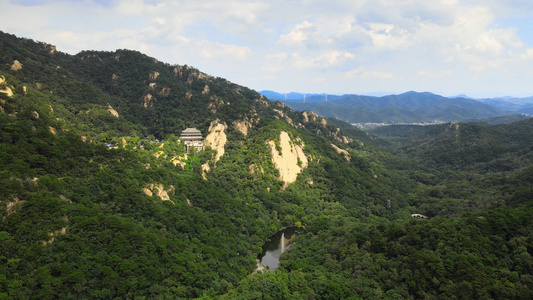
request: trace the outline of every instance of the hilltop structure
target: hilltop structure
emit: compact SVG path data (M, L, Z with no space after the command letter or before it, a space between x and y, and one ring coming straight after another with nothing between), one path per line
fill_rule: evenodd
M187 149L187 153L189 153L193 149L197 151L198 151L202 150L203 144L203 137L201 131L195 128L188 128L184 130L183 130L180 137L185 143Z

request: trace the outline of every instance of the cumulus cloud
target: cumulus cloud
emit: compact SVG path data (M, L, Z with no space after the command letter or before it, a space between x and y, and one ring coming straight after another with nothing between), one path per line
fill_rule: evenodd
M449 70L442 70L434 72L424 71L420 71L419 70L418 75L424 79L428 79L432 80L439 79L451 78L454 74L453 71Z
M397 79L401 79L393 73L391 72L372 70L367 70L367 69L363 67L359 67L359 68L347 71L342 74L342 78L347 79L377 79L384 80Z
M524 92L528 89L523 74L530 74L533 66L533 52L521 38L531 30L511 26L505 21L517 16L527 21L533 14L533 2L525 0L445 0L433 1L421 0L399 1L381 0L333 1L304 0L282 1L208 0L204 1L122 0L46 1L28 0L19 4L12 2L4 4L0 27L4 31L56 44L59 50L74 53L83 49L113 50L119 48L129 48L139 50L166 62L188 64L215 75L253 83L252 88L276 89L276 86L260 86L261 81L244 78L263 78L270 84L293 84L295 89L322 88L321 92L356 92L354 81L364 81L367 87L379 88L383 81L394 82L408 91L420 83L414 80L445 80L460 83L473 78L471 87L492 89L488 79L498 78L510 88ZM470 91L450 91L450 93L467 93Z

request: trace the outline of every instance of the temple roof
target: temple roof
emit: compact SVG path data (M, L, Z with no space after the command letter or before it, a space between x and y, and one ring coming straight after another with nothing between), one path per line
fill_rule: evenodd
M184 130L183 129L182 134L201 134L201 131L197 130L199 129L193 128L188 128Z

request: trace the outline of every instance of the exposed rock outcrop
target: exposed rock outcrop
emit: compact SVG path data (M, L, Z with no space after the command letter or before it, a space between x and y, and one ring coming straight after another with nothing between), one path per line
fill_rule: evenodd
M251 128L251 122L248 120L247 120L237 121L237 120L232 123L237 131L241 132L245 137L247 136L249 128Z
M280 132L279 147L279 152L275 142L276 141L268 141L272 156L272 161L275 167L279 172L281 180L285 182L283 188L285 188L292 182L296 181L298 175L302 170L308 166L308 160L303 150L303 142L297 140L298 143L292 142L287 132Z
M210 167L208 162L207 162L203 164L202 165L202 176L204 180L207 180L207 177L206 172L209 172L210 171Z
M319 118L317 114L313 112L308 112L306 111L302 113L303 119L303 120L305 123L312 122L316 122L318 119Z
M330 145L336 150L338 154L342 154L345 158L347 161L351 161L351 157L348 152L347 150L342 149L337 146L333 144Z
M156 71L154 71L149 74L149 79L151 80L155 80L159 77L160 73Z
M185 167L187 158L187 157L186 153L184 157L174 157L171 161L174 165L175 166L179 165L183 168Z
M18 60L14 60L13 64L11 66L11 70L16 71L21 70L23 66Z
M153 107L154 103L156 99L151 94L147 94L143 99L143 105L145 108L149 108Z
M335 140L341 143L347 144L348 143L353 142L353 139L345 136L345 134L344 136L338 127L335 132L331 134Z
M202 94L204 94L204 95L209 93L210 91L210 89L208 85L206 84L204 87L203 92L202 90Z
M293 121L290 117L286 116L284 112L282 111L277 109L273 109L279 116L279 118L285 119L285 121L291 125L294 125Z
M170 93L171 89L167 87L163 87L160 91L159 94L162 95L168 96Z
M170 198L169 193L173 194L175 190L174 185L167 189L164 189L164 185L156 183L154 184L150 184L146 186L143 190L144 193L149 196L157 196L163 201L169 201L173 203L174 203Z
M107 111L113 116L117 118L119 118L119 115L117 111L110 105L108 105Z
M0 85L4 85L5 83L5 87L0 89L0 93L4 93L7 97L11 97L13 96L13 92L11 88L7 86L7 84L6 80L4 76L0 76Z
M8 216L17 211L18 206L21 205L24 201L19 200L19 198L15 197L12 202L8 202L6 205L6 209L7 213Z
M209 134L206 137L203 144L204 150L206 147L210 147L217 152L215 156L214 160L215 164L225 152L224 147L227 141L227 136L226 138L225 130L227 129L227 125L219 122L219 120L216 120L211 123L209 130Z

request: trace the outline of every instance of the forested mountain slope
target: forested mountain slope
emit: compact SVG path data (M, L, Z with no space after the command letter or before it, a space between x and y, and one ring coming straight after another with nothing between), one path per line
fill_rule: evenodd
M446 122L485 118L500 116L511 113L475 100L463 98L449 98L426 92L422 93L412 92L407 92L399 95L390 95L379 97L355 95L347 95L327 101L300 103L287 101L285 104L296 110L308 110L327 117L334 117L352 123L371 122L375 123L408 122L431 122L437 120Z
M313 113L292 111L279 102L272 102L249 89L203 73L191 67L165 64L135 51L119 50L112 52L86 51L73 56L59 52L52 46L0 32L0 298L17 299L180 298L281 299L409 298L483 295L528 298L531 275L531 220L522 215L532 212L528 197L529 168L498 174L502 181L485 193L464 188L443 196L442 182L460 185L465 179L483 181L479 174L448 176L382 150L377 138L337 121L329 122ZM252 275L263 242L281 227L301 225L301 236L278 271ZM186 127L200 128L205 138L204 150L187 154L183 142L177 137ZM466 255L464 262L442 269L440 265L481 245L487 249L503 244L500 252ZM474 235L483 244L459 244L455 249L449 247L457 239ZM478 215L507 228L499 231L500 226L476 229ZM404 270L432 262L429 271L413 274ZM452 227L462 223L474 226L450 238ZM435 216L435 220L412 220L409 214L417 212ZM479 271L491 278L473 283L467 281L477 277ZM483 197L484 207L473 209L468 206ZM431 251L448 251L434 258ZM487 267L471 269L480 262ZM408 259L415 250L418 258Z
M533 161L533 155L531 151L533 143L533 138L531 131L533 124L533 118L508 124L495 125L491 126L482 124L462 123L451 123L434 126L426 133L412 139L403 151L413 158L429 166L442 169L465 170L472 170L480 172L488 172L509 171L531 165Z

